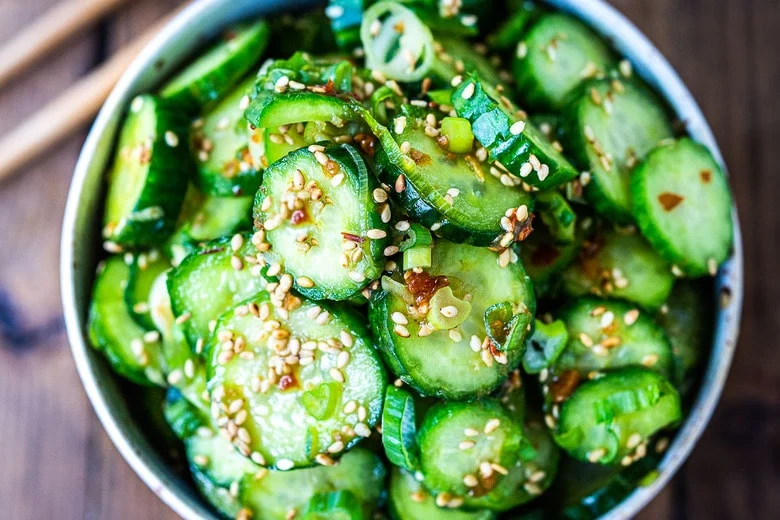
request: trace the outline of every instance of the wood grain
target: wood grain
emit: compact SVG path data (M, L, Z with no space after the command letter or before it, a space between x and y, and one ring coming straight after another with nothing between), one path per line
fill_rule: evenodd
M613 0L658 46L684 78L711 123L729 165L746 243L746 298L741 340L726 391L710 426L683 469L639 518L643 520L670 519L775 519L780 517L780 354L780 278L774 275L778 265L780 218L778 209L780 148L780 100L777 93L780 82L780 0ZM83 133L67 141L0 189L0 336L0 459L4 463L0 484L1 518L34 518L124 520L143 518L167 519L176 517L134 475L105 436L81 389L68 350L61 324L57 272L60 223L68 183ZM177 3L173 0L138 0L97 29L82 34L29 73L0 92L0 132L5 132L46 100L145 29ZM15 30L52 6L56 0L0 0L0 41L8 40Z

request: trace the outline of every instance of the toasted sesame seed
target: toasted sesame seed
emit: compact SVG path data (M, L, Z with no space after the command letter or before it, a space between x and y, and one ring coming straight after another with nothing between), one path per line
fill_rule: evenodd
M336 381L344 383L345 379L343 373L337 368L334 367L329 370L329 373L330 377Z
M387 235L386 231L379 229L370 229L366 234L367 237L371 239L377 240L385 238Z
M450 305L451 306L446 306L440 309L440 312L444 317L449 318L453 318L457 316L458 315L458 311L457 307Z
M587 347L592 347L594 343L590 336L583 332L584 333L580 333L579 338L580 342Z
M655 447L655 451L658 453L663 453L668 447L670 443L669 439L665 437L660 439L659 439Z
M371 433L370 429L366 424L362 422L358 422L354 427L354 430L357 435L361 437L369 437Z
M235 255L234 254L231 258L231 266L234 270L239 271L243 269L244 265L243 261L239 256Z
M715 258L708 258L707 263L708 271L711 276L716 276L718 271L718 266L717 262Z
M396 311L391 314L391 320L395 323L401 325L406 325L409 323L407 318L403 313Z
M404 191L406 186L405 177L402 173L396 179L394 188L396 192L396 193L400 193Z
M600 323L600 327L603 329L610 327L613 323L615 318L614 313L610 311L606 311L601 317Z
M634 432L629 436L627 440L626 445L629 449L632 449L638 446L642 441L642 437L640 433L636 432Z
M536 496L537 495L541 495L543 492L542 488L536 484L532 482L526 482L523 487L524 487L525 491L532 495Z
M537 173L540 182L545 180L549 175L550 171L549 166L546 164L542 164Z
M459 443L458 448L461 450L468 450L474 448L476 445L475 441L471 440L464 440Z
M470 337L470 348L475 352L480 352L481 348L481 343L482 343L478 336L474 335Z
M361 283L365 281L365 276L362 272L356 271L350 271L348 274L349 278L353 281L357 283Z
M341 369L345 368L347 364L348 364L350 359L350 355L348 351L344 351L340 352L337 358L337 368Z
M468 437L474 437L479 435L479 430L472 428L469 427L464 429L464 435Z
M476 476L472 474L468 474L463 477L463 483L468 487L472 488L478 486L479 482Z
M631 62L625 59L619 63L619 68L622 75L627 78L631 77L633 72L633 68Z
M357 405L356 401L352 400L351 400L344 406L342 410L344 414L349 414L354 413L357 409Z
M461 95L462 98L467 100L471 98L474 94L476 88L474 83L472 82L467 85L464 89Z
M527 56L528 52L528 47L526 43L524 42L520 42L517 47L516 55L518 59L523 59Z
M188 321L191 317L191 313L189 312L185 312L176 318L175 323L180 325Z
M627 312L626 312L623 318L624 323L629 326L634 324L638 320L640 313L638 309L633 309Z
M409 338L411 334L410 333L408 329L405 326L398 324L396 325L395 325L393 331L394 329L395 334L403 338Z
M528 477L528 481L532 483L536 483L542 481L546 476L547 475L545 471L539 470L533 473Z
M596 463L606 455L606 449L600 448L595 450L589 451L586 455L587 459L592 463Z
M505 476L508 475L508 469L496 463L491 463L491 466L495 472Z
M294 462L288 459L279 459L276 463L276 467L278 470L285 471L292 469L294 466Z
M479 471L481 476L485 479L491 477L494 473L494 469L490 463L486 461L479 464Z
M315 286L315 282L311 279L307 277L303 276L301 277L300 277L296 280L298 285L303 288L312 288Z
M488 420L484 428L484 433L487 434L493 433L494 431L500 427L500 420L496 418L490 418L492 419Z
M523 133L524 130L526 125L525 121L518 121L514 123L513 123L510 128L510 133L513 135L517 136Z
M654 353L653 354L649 354L644 356L641 361L641 364L647 367L652 367L656 365L659 359L659 355Z

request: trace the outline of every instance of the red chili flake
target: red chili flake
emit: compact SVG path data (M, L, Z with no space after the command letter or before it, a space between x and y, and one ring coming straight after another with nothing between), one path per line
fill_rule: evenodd
M557 376L556 376L550 386L550 391L555 403L561 403L570 397L576 389L582 379L578 371L574 370L568 370Z
M341 168L340 168L339 164L332 160L328 160L325 164L324 167L326 174L330 177L332 177L339 173Z
M198 254L202 255L206 255L218 253L223 251L226 249L223 247L215 247L217 248L213 248L202 251Z
M700 172L700 176L703 183L706 184L710 183L712 178L712 171L710 170L703 170Z
M412 149L409 154L410 158L418 165L427 165L432 163L432 160L430 156L424 153L414 149Z
M305 209L298 209L293 211L290 217L290 220L293 225L297 225L306 220L307 220L308 216Z
M551 266L560 256L560 250L549 244L542 243L531 253L531 261L534 266Z
M283 375L280 379L278 384L278 388L283 391L297 385L297 382L295 378L291 373L287 375Z
M536 215L532 214L521 223L515 232L517 242L522 241L526 239L533 231L532 222Z
M410 270L403 274L408 288L414 297L417 305L427 304L435 293L441 288L449 286L449 279L445 276L438 276L434 277L424 271L418 273Z
M668 192L663 192L657 197L664 210L668 212L672 210L684 201L684 197L674 193Z
M421 91L423 94L427 94L430 89L432 85L432 81L431 78L427 77L423 79L421 87Z
M341 233L344 239L349 240L353 242L361 243L365 242L363 238L357 235L351 233L345 232Z

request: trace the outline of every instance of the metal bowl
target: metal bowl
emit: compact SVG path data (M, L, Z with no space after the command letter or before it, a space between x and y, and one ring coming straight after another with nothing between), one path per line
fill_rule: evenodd
M137 94L154 88L203 43L231 23L246 17L322 3L315 0L199 0L181 12L142 52L125 73L102 108L81 151L68 196L61 241L61 291L68 336L78 371L92 405L108 434L124 458L146 484L179 515L187 519L218 519L190 486L173 471L150 445L140 427L131 419L126 402L120 393L116 378L99 354L89 347L85 331L90 292L101 243L100 224L105 189L103 178L120 122L129 100ZM720 272L713 297L718 300L712 351L693 409L672 443L659 468L660 476L649 485L639 488L603 518L626 519L633 517L660 491L688 456L710 419L721 393L736 345L743 294L743 265L741 235L734 211L735 235L734 255ZM635 70L664 97L694 138L708 146L722 164L722 158L712 132L698 106L680 78L661 54L635 26L603 0L548 0L550 4L578 16L612 42L634 65Z

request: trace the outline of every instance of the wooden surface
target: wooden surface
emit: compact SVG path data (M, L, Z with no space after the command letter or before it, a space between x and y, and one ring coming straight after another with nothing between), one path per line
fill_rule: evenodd
M684 468L640 519L780 519L780 279L777 275L780 246L780 171L780 106L778 92L780 81L780 0L613 0L658 46L678 70L701 105L714 130L729 165L746 243L746 297L740 344L724 396L710 426ZM67 188L84 132L66 141L11 182L0 185L0 466L0 519L93 519L97 520L164 519L176 517L144 485L126 465L103 432L81 388L66 342L60 308L58 269L59 233ZM0 91L0 133L4 133L67 84L87 72L177 4L176 0L136 0L97 28L76 37L34 69ZM0 0L0 41L5 41L19 28L55 4L56 0Z

